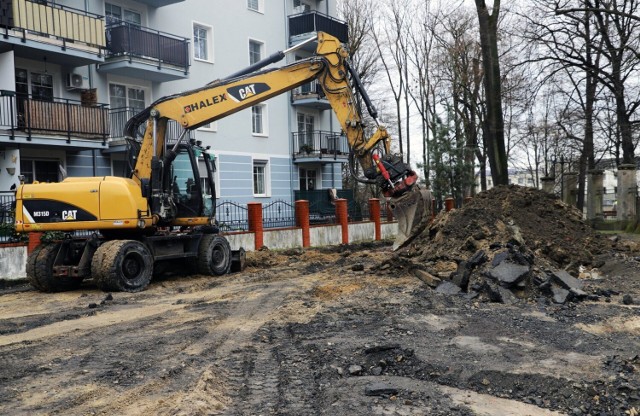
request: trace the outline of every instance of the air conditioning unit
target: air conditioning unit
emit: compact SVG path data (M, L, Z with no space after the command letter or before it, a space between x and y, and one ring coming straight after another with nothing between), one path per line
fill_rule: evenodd
M84 89L88 88L88 80L82 74L74 73L69 73L67 77L67 89Z

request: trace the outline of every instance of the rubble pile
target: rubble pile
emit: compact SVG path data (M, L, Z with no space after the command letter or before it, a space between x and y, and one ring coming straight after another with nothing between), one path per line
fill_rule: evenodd
M597 258L611 249L613 241L595 232L583 219L578 210L568 206L552 195L537 189L512 185L496 187L478 195L461 208L439 214L432 223L400 255L411 258L415 275L441 292L451 294L464 291L471 298L479 297L491 301L512 303L520 299L544 295L556 303L595 297L584 291L584 280L578 279L580 271L596 268L603 264Z

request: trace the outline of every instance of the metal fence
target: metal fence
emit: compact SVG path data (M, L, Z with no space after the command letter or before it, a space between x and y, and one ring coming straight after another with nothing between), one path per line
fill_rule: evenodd
M298 36L321 31L331 34L340 40L340 42L345 43L348 41L348 25L344 22L327 15L314 11L310 11L297 15L289 16L289 28L290 36Z
M109 135L109 111L106 104L97 104L89 106L83 105L81 101L52 97L47 98L34 96L30 94L19 94L9 91L0 91L0 126L11 131L17 130L26 132L30 141L33 132L42 132L62 134L70 140L73 135L88 139L99 139L105 142Z
M282 200L278 200L264 206L263 207L263 228L283 228L295 226L295 206Z
M244 231L248 231L248 210L246 206L242 206L230 201L225 201L216 205L216 218L219 224L220 230L223 232Z
M12 241L14 237L15 207L15 196L14 192L0 192L0 242L5 242Z
M153 29L122 21L108 25L106 29L107 45L107 57L114 56L120 56L135 57L147 59L157 62L158 67L168 64L179 67L187 72L189 67L188 42L186 38L176 36Z

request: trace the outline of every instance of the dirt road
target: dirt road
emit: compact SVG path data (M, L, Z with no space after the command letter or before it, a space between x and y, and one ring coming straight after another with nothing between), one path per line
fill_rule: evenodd
M156 281L144 293L102 293L88 282L78 291L50 295L19 288L0 292L0 415L60 414L65 415L316 415L632 415L640 409L640 306L623 302L623 298L640 299L640 269L633 257L621 256L602 267L608 276L588 282L585 291L594 295L590 300L558 306L545 297L509 305L473 300L464 294L446 295L435 291L405 269L384 267L392 256L389 245L369 245L320 250L248 253L250 267L243 272L219 278L172 276Z

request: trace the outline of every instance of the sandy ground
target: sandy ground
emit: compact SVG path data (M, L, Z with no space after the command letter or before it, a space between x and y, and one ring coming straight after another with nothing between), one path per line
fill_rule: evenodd
M145 292L106 294L87 281L80 290L50 295L19 286L0 291L0 415L59 415L316 415L637 415L640 408L640 269L632 255L617 254L603 266L601 278L588 281L585 291L598 296L588 301L557 306L544 297L509 305L477 301L464 295L441 295L407 270L384 267L392 255L390 245L380 244L317 250L249 253L249 267L243 272L218 278L202 276L169 276L153 282ZM639 301L635 304L623 304L624 294Z

